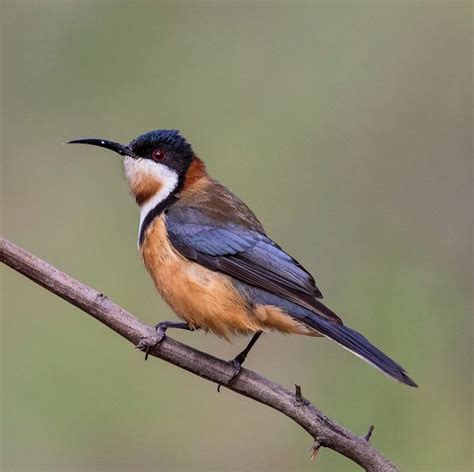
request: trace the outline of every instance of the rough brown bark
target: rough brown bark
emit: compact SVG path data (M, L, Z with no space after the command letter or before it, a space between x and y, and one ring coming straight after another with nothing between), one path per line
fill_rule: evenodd
M167 337L158 347L151 348L150 354L240 394L271 407L286 415L308 432L314 440L313 455L322 447L330 448L347 457L368 471L398 471L396 467L376 450L368 441L372 428L366 436L358 436L334 422L313 405L302 397L299 386L294 393L252 371L245 369L230 386L225 383L231 377L233 370L229 363ZM135 345L144 340L152 345L156 335L153 328L142 323L129 313L95 290L86 286L42 260L0 236L0 260L4 263L43 287L81 309Z

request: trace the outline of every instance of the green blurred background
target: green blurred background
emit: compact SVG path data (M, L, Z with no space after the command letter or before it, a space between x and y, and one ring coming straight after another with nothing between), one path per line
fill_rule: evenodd
M405 471L466 471L472 468L471 158L472 111L471 66L471 2L285 2L3 1L1 5L2 39L3 132L1 201L3 234L82 281L102 291L148 323L175 317L158 296L139 260L136 247L138 212L126 189L119 159L99 149L61 146L64 141L89 134L125 142L148 129L179 127L214 175L245 200L261 218L271 236L314 273L327 302L353 326L404 365L420 386L417 391L397 384L328 341L268 334L249 357L248 366L290 388L298 381L305 396L338 421L362 435L373 422L376 426L373 443ZM12 271L2 267L2 466L5 471L217 470L348 471L358 467L335 453L324 449L315 463L309 461L310 437L284 416L225 390L218 395L214 385L159 361L143 362L143 355L92 319ZM232 345L207 335L172 332L176 338L224 358L232 358L248 340L237 339Z

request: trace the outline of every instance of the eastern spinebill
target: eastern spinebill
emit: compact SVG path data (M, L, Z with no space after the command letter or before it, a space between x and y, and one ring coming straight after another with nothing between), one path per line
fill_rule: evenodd
M184 322L161 322L156 325L159 342L164 339L166 330L171 327L189 330L202 329L227 339L234 335L253 335L249 345L233 359L234 374L229 383L237 376L247 355L261 334L269 331L327 337L395 379L410 386L417 387L404 369L353 329L346 327L338 316L321 302L322 296L312 276L298 262L267 236L260 222L246 204L208 174L204 163L194 152L192 147L177 130L154 130L141 135L126 145L104 139L88 138L69 141L73 143L94 145L114 151L123 158L125 173L130 190L140 208L138 244L143 261L159 293Z

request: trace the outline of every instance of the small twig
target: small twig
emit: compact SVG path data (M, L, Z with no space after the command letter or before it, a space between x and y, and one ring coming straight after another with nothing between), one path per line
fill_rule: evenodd
M370 439L374 430L374 425L370 425L368 431L364 436L364 438L366 441L370 441Z
M302 395L301 386L297 384L295 384L295 393L296 401L299 403L303 403L303 399Z
M398 469L368 442L371 431L364 437L359 437L330 419L307 400L300 402L295 400L302 399L301 389L296 385L296 394L256 373L245 368L232 384L226 383L235 370L228 362L221 360L166 337L159 345L150 348L149 354L171 363L212 382L219 384L230 390L278 410L290 418L308 432L315 441L312 448L312 456L315 457L321 446L332 449L352 460L369 472L396 472ZM65 274L54 267L0 236L0 261L87 313L135 345L139 344L141 340L153 340L157 333L152 327L142 324L132 315L100 293Z
M314 461L318 455L321 447L321 444L317 441L319 440L314 440L312 447L310 449L310 457L311 461Z
M302 394L301 386L297 384L295 384L295 404L299 406L304 405L308 405L310 402L303 397Z

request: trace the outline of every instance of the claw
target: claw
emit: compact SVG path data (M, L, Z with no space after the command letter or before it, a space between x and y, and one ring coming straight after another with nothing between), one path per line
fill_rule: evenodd
M234 371L232 375L228 381L225 383L230 384L236 380L236 379L240 373L242 368L242 364L240 360L239 361L238 356L229 362L234 367ZM217 392L219 392L220 394L220 389L222 385L220 382L217 387Z
M145 352L145 361L148 359L150 351L161 343L162 343L166 336L165 331L166 333L166 327L163 327L159 322L155 327L156 332L154 336L145 337L140 340L136 346L136 348L144 352Z
M240 373L242 368L242 366L241 362L236 358L232 360L231 363L234 368L234 372L230 379L229 379L228 383L231 383L236 380L236 379Z
M230 363L234 368L234 372L233 374L227 383L229 384L236 380L240 373L242 368L242 365L245 361L248 354L262 333L262 331L257 331L253 336L251 340L244 350L237 355Z

